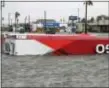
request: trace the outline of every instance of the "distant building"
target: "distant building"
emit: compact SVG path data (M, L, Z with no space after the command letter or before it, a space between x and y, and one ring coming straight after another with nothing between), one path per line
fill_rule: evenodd
M35 22L32 22L37 24L41 23L44 23L45 21L45 19L39 19ZM47 24L48 23L52 23L57 22L53 19L46 19Z
M59 23L57 22L53 19L45 19L47 20L43 19L39 19L35 22L32 22L31 24L33 29L31 30L34 31L44 31L44 27L49 28L54 28L52 27L58 28L59 27Z
M109 32L109 17L104 15L101 15L97 17L97 19L91 22L92 21L88 21L87 25L87 29L90 31L97 32ZM77 30L78 31L83 31L84 33L85 29L85 22L81 22L76 24L78 25Z
M0 25L1 26L1 30L4 31L8 31L8 24L2 24L2 26Z
M99 17L99 20L93 21L95 22L91 22L87 23L91 26L91 29L99 32L109 32L109 17L102 15L97 17Z

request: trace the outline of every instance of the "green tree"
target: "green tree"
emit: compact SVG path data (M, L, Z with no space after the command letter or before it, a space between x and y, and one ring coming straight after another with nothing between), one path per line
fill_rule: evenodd
M90 22L94 22L95 19L93 18L95 17L91 17Z
M87 35L87 14L88 4L89 6L94 4L93 3L93 2L89 0L87 2L87 0L84 2L85 6L85 20L86 18L85 25L85 32Z
M80 21L83 23L87 22L86 21L86 19L84 18Z
M18 20L19 22L18 16L19 18L20 14L19 12L15 12L15 26L18 25Z

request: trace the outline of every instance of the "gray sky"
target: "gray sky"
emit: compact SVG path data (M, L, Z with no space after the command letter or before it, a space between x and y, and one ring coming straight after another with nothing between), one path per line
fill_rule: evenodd
M16 11L20 12L21 16L19 18L20 22L24 22L24 20L25 16L26 16L30 15L31 17L31 21L35 21L36 19L43 18L43 14L45 9L47 12L47 18L52 18L57 20L58 21L62 18L63 18L67 21L68 20L68 16L72 15L76 15L77 17L78 13L78 7L79 9L79 16L83 18L84 16L84 10L85 12L84 8L85 10L83 3L81 2L7 2L5 3L6 5L4 9L3 7L3 14L2 12L4 19L5 17L4 22L4 23L8 23L8 13L11 13L11 17L12 17L14 23L14 14ZM98 15L105 14L103 15L108 15L108 3L104 2L93 2L94 5L93 6L89 6L88 9L88 18L92 17L92 16L96 17ZM12 0L14 1L16 0Z

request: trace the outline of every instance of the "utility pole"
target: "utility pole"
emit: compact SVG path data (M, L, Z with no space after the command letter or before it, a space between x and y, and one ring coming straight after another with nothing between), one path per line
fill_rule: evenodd
M87 1L85 1L85 34L87 34Z
M28 17L28 22L30 25L30 14Z
M29 23L28 25L29 29L28 27L29 33L31 31L30 24L30 14L28 17L28 23Z
M27 20L27 15L24 20L25 25Z
M44 28L45 33L46 31L46 11L44 11L44 25L45 23Z
M3 18L2 16L2 10L5 6L5 0L2 0L1 3L1 21L2 19L1 24L1 31L3 27L4 16Z
M109 0L108 2L108 18L109 16ZM109 18L108 20L108 32L109 30ZM109 32L108 35L109 37Z
M12 14L8 13L8 26L10 26L10 15Z
M24 20L24 23L25 27L24 25L25 30L27 30L26 27L27 29L26 25L27 27L26 23L27 19L27 15Z
M2 0L1 3L1 7L5 7L5 0Z
M12 18L10 24L12 25Z
M15 27L14 32L16 32L17 20L16 15L15 17Z
M78 23L80 21L79 18L79 11L80 11L78 7L77 11L78 9Z

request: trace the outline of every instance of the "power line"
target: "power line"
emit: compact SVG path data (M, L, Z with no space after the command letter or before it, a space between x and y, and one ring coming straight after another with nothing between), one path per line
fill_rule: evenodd
M84 2L84 0L55 0L51 1L49 0L35 0L37 1L33 0L15 0L17 1L11 0L6 0L8 1L5 0L5 2ZM92 0L92 2L109 2L109 0L101 0L103 1L99 0Z

